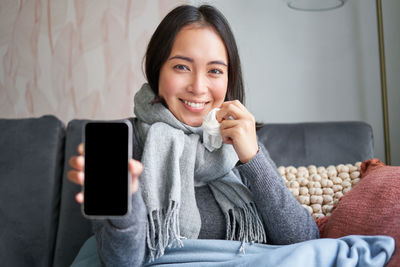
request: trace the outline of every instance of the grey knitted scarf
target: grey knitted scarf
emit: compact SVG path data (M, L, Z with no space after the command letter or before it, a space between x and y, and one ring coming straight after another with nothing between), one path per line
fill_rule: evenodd
M181 238L196 239L200 233L201 221L199 211L197 207L194 188L196 184L208 184L217 202L225 215L227 232L226 239L247 242L266 242L265 230L254 203L252 194L233 170L238 158L232 146L224 144L220 149L210 152L202 145L202 128L189 126L181 122L161 103L151 103L156 96L148 84L144 84L135 96L134 103L134 112L139 121L137 125L141 142L144 146L141 160L144 166L144 170L140 178L140 182L143 198L147 208L148 215L147 244L151 261L164 254L166 246L176 245L181 246Z

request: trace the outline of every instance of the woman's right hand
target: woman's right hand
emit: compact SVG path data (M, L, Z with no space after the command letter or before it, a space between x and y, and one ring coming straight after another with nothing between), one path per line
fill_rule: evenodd
M69 160L69 164L72 169L67 173L67 177L70 181L83 186L84 180L84 148L83 143L78 145L78 156L72 156ZM139 184L138 179L143 170L143 165L138 161L133 159L129 159L128 166L129 166L129 170L131 174L131 193L133 194L138 191ZM79 203L83 203L84 199L83 198L83 193L79 192L75 197L76 201Z

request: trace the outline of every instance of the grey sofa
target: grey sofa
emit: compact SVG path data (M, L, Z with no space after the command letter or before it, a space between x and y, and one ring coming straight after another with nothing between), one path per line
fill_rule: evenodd
M49 115L38 118L18 119L0 119L0 266L69 266L84 242L92 234L90 222L81 215L79 206L74 199L74 195L82 189L66 179L66 174L69 169L68 160L76 151L77 146L81 141L82 126L85 120L71 120L66 127L57 117ZM373 158L373 138L371 126L362 122L319 122L314 123L280 124L267 124L257 132L260 140L268 149L277 166L299 166L313 164L320 166L327 166L331 164L352 163Z

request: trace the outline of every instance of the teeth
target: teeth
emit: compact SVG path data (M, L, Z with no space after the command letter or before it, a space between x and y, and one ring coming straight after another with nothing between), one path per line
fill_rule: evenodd
M184 103L194 108L200 108L204 107L205 103L204 102L200 103L195 103L184 100Z

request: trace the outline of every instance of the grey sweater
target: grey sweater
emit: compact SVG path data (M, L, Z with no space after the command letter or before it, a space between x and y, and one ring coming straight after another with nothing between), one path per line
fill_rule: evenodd
M269 244L289 244L317 238L319 237L318 229L313 219L290 192L285 185L267 151L261 144L260 149L254 158L247 163L236 166L235 171L239 172L243 181L254 194L254 201L262 217ZM140 190L132 196L132 211L125 219L103 220L93 220L92 223L97 242L98 251L102 264L106 266L141 266L146 259L146 237L147 215L146 209ZM226 226L225 219L209 187L207 185L195 188L196 199L201 218L201 228L198 239L224 239L226 234ZM139 160L142 154L141 145L136 132L134 138L134 158Z

